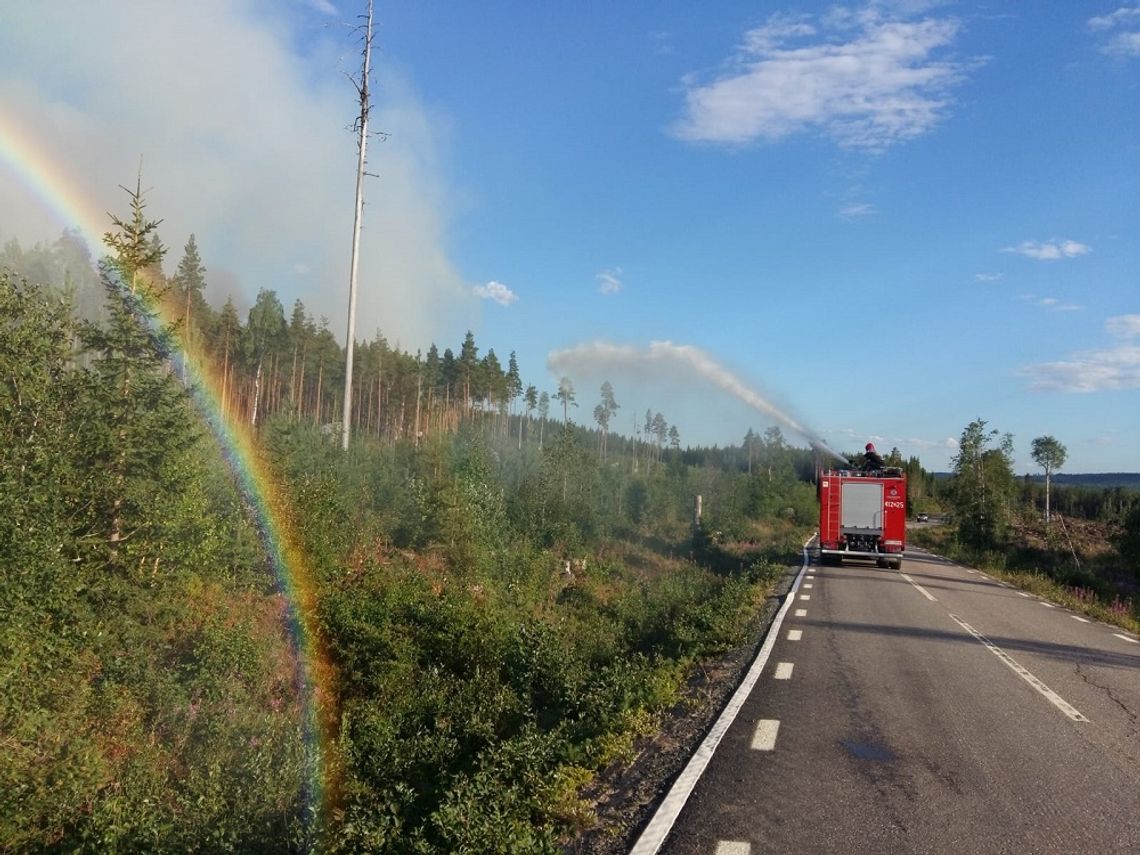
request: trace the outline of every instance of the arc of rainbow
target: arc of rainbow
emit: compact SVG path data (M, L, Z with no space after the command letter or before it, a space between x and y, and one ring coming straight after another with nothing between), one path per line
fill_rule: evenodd
M305 749L305 820L310 826L323 815L327 793L327 763L331 712L333 669L320 644L314 625L315 583L267 467L256 450L251 431L242 423L223 417L222 378L203 361L192 360L181 350L171 356L187 368L187 386L197 409L218 442L253 517L279 589L289 603L287 621L294 649L295 681L302 696ZM7 119L0 127L0 161L68 228L75 228L94 258L103 257L101 221L107 217L73 187L61 170L28 135ZM173 322L160 305L150 305L142 315L150 324Z

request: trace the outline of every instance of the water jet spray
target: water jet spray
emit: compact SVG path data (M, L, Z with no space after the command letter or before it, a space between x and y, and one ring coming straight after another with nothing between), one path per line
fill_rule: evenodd
M811 448L817 452L848 464L847 458L832 449L815 433L749 387L705 352L691 345L678 345L668 341L653 341L646 349L598 341L550 352L547 360L548 368L556 375L616 368L631 368L637 370L681 369L701 377L756 410L775 419L779 423L807 440Z

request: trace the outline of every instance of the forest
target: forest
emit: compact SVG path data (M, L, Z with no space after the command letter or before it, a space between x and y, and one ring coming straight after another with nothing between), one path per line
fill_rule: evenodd
M409 355L379 336L356 345L351 447L340 449L345 354L328 327L297 301L288 316L273 290L261 290L243 321L231 299L217 309L205 299L206 271L193 235L169 277L158 227L137 188L105 236L106 257L93 260L75 234L28 250L9 240L0 256L0 559L0 739L0 851L554 852L597 820L582 790L601 770L631 758L637 739L654 732L660 715L682 701L686 679L701 660L747 641L760 605L816 524L815 457L770 426L727 448L682 448L680 430L649 410L631 437L610 429L623 392L606 382L593 397L565 377L550 391L525 383L514 352L504 361L468 332L459 345ZM908 471L911 509L955 515L940 544L990 554L1008 549L1018 519L1040 507L1042 485L1014 478L1007 444L980 420L965 429L954 478L943 482L894 450L887 461ZM1140 551L1140 503L1132 490L1054 487L1053 507L1066 515L1111 521L1121 538L1097 569L1097 596L1130 591L1126 559ZM251 460L235 461L227 430L246 436ZM241 483L245 469L264 473L259 493ZM273 561L275 531L286 545L284 567ZM209 377L211 412L203 412L200 379ZM694 498L703 500L702 525L694 526ZM1067 579L1063 561L1045 568Z
M165 247L137 189L107 232L105 258L92 260L74 235L26 250L9 240L0 261L0 503L0 587L0 733L0 851L120 851L553 852L595 820L580 791L603 767L624 760L662 711L676 705L695 662L743 642L773 581L795 558L816 514L811 452L788 445L776 427L748 435L737 449L681 449L678 429L654 411L632 438L608 430L622 392L605 384L589 428L570 419L580 393L566 377L549 393L522 384L516 359L480 352L470 332L458 348L412 355L390 348L382 337L357 346L353 442L346 453L338 443L344 355L327 327L296 304L288 321L274 292L262 290L244 322L230 300L217 310L204 299L205 270L192 236L171 276L164 274ZM301 577L274 565L266 522L211 417L249 436L271 521L304 571L304 597L289 586ZM202 413L194 377L214 377L214 413ZM694 496L703 496L703 526L693 527Z

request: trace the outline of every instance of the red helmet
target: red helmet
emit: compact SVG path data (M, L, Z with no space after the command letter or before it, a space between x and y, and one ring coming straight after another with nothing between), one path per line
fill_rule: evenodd
M873 444L873 443L868 442L865 447L865 451L870 452L875 452L875 448Z

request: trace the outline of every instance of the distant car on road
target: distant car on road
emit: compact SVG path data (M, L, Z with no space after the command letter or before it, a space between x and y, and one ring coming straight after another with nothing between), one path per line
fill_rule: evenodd
M922 523L929 522L929 515L926 513L920 513L916 515L916 522Z

